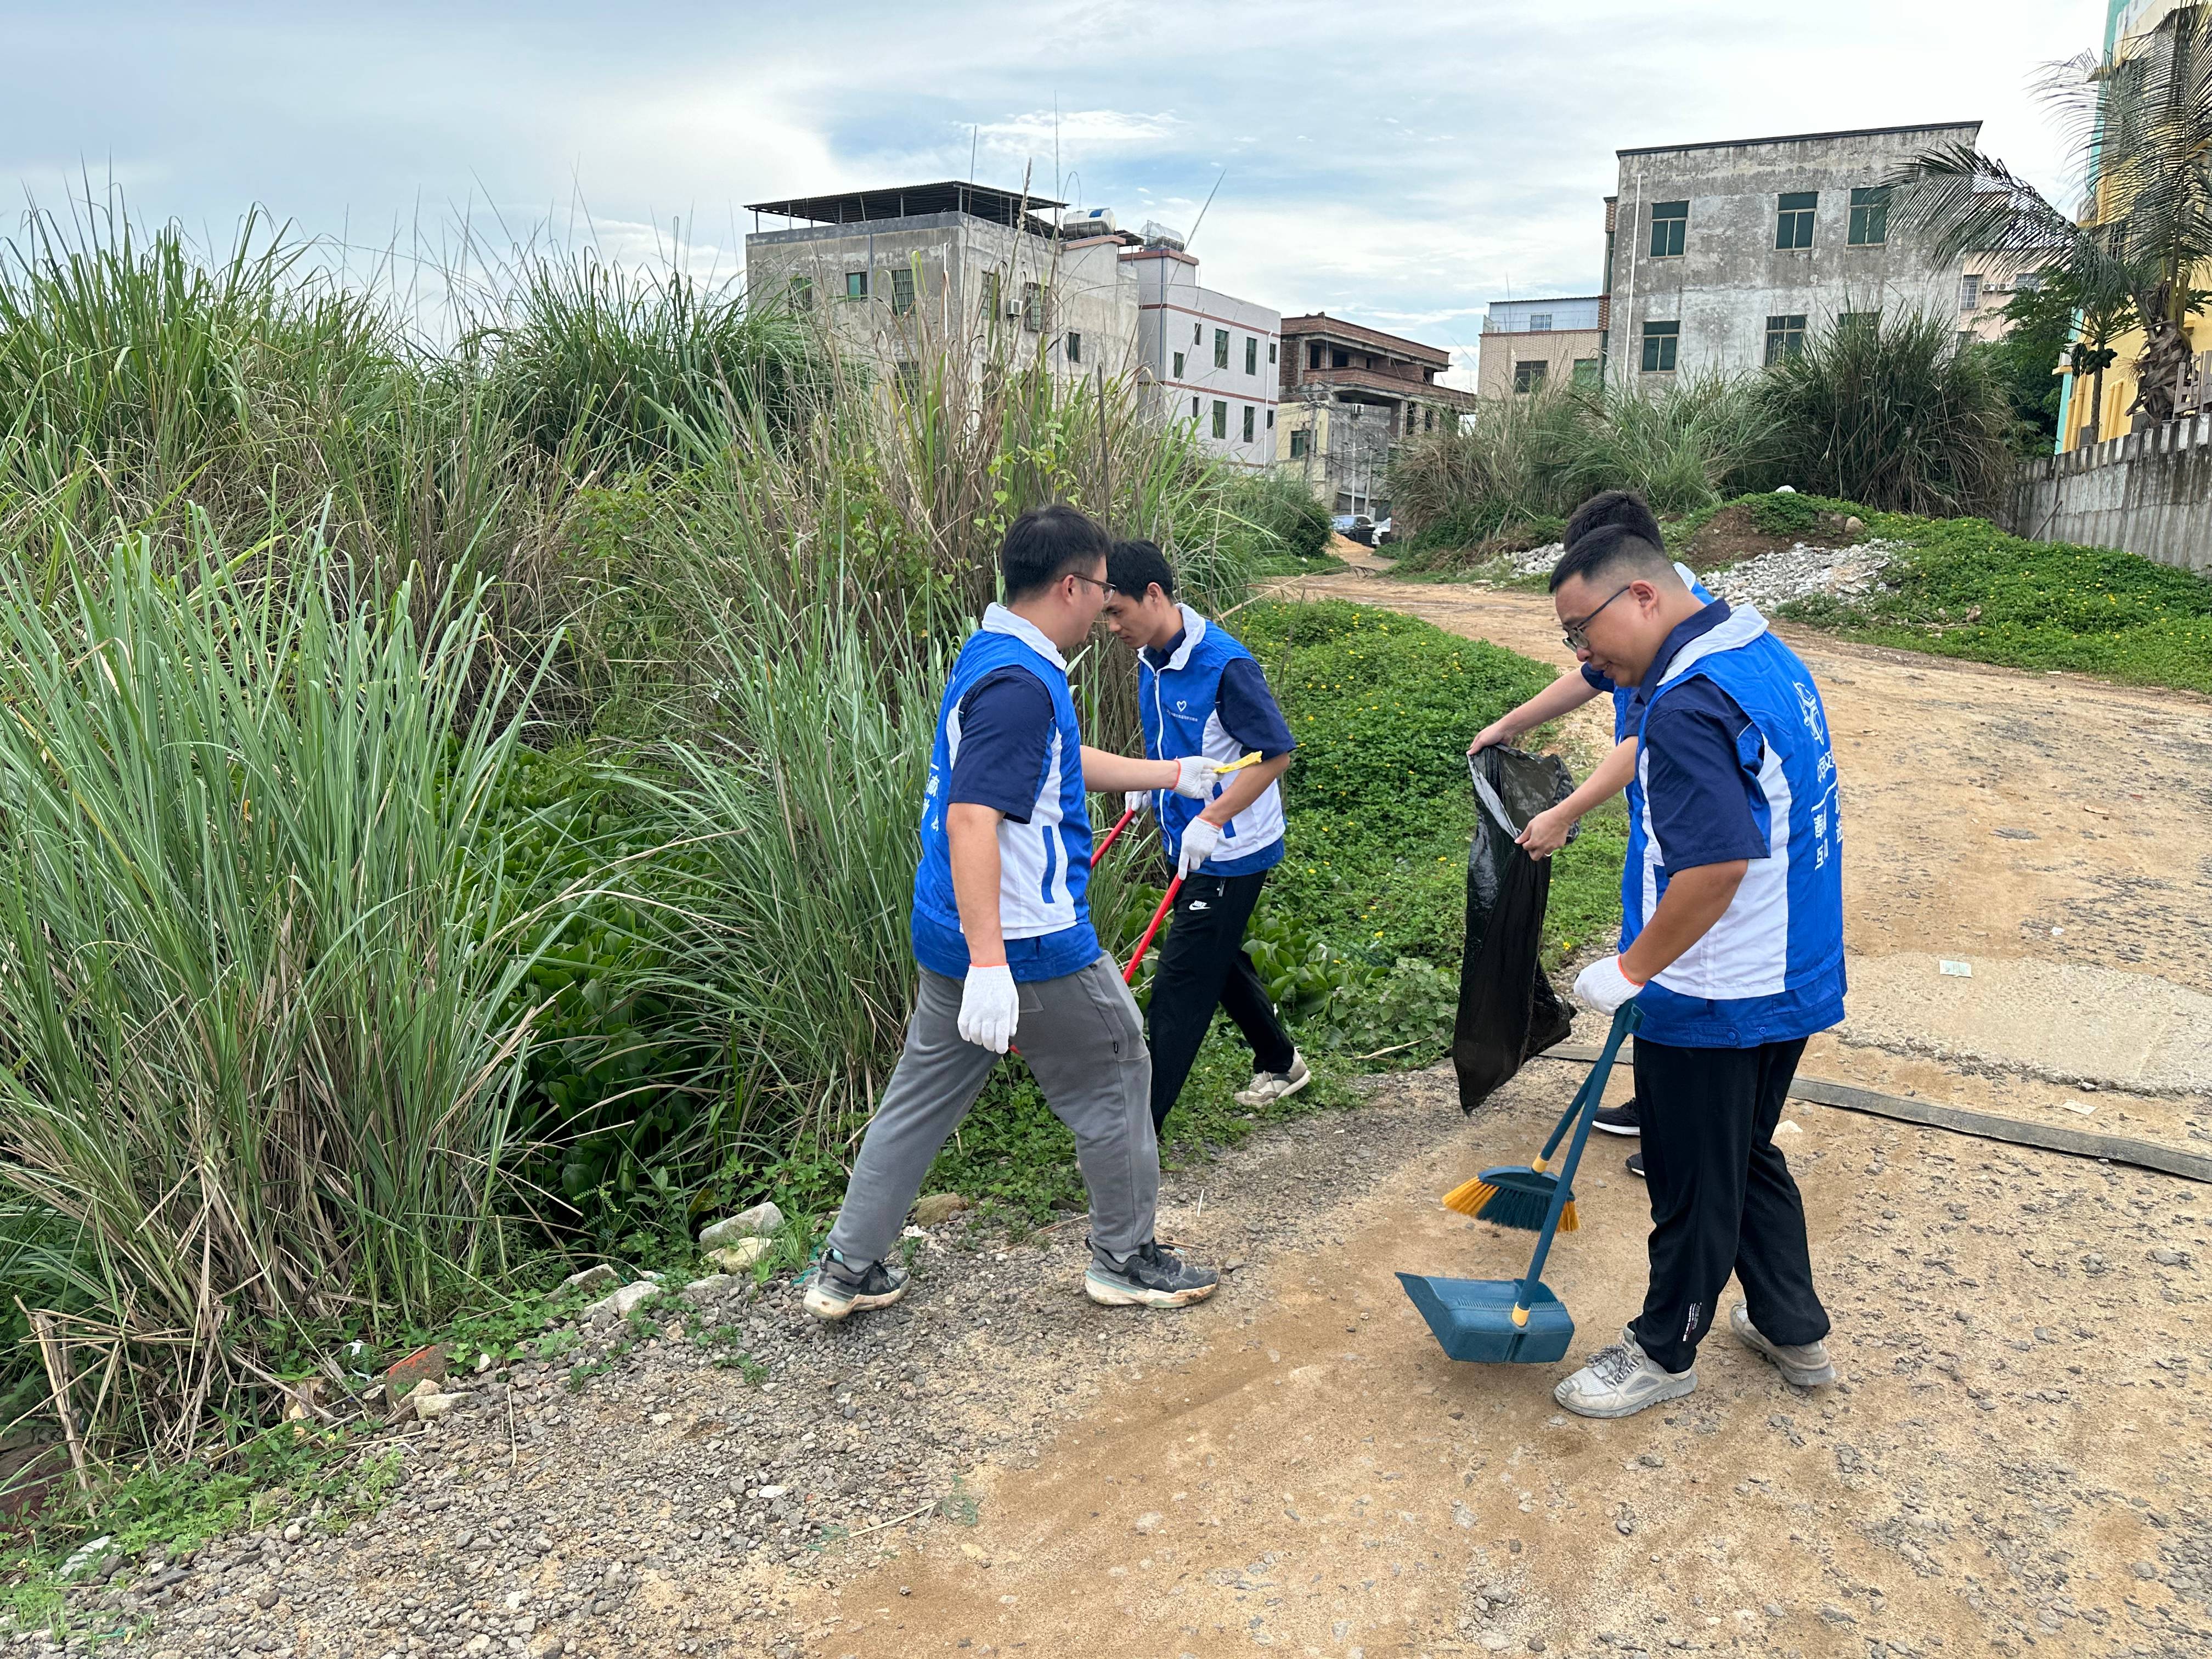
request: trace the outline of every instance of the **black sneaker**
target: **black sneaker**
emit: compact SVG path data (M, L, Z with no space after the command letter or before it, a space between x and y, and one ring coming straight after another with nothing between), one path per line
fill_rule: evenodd
M886 1306L902 1298L908 1287L906 1273L880 1261L856 1267L836 1251L825 1249L817 1261L803 1299L804 1310L817 1318L832 1322L843 1320L854 1311Z
M1218 1285L1218 1272L1190 1264L1155 1242L1148 1242L1119 1263L1102 1251L1095 1251L1085 1279L1085 1289L1091 1300L1105 1306L1140 1306L1164 1309L1180 1308L1207 1298Z
M1595 1113L1592 1120L1593 1127L1602 1132L1622 1136L1640 1136L1640 1102L1632 1097L1617 1107L1602 1108Z
M1629 1155L1626 1162L1626 1166L1628 1172L1640 1179L1647 1179L1643 1155L1640 1152Z

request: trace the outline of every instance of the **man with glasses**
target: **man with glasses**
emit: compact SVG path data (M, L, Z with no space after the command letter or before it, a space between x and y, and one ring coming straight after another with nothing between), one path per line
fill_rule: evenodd
M829 1322L900 1299L907 1276L885 1260L936 1155L973 1103L997 1060L1015 1041L1054 1112L1071 1131L1089 1195L1091 1257L1084 1286L1103 1305L1178 1308L1210 1297L1218 1276L1159 1247L1153 1236L1159 1162L1150 1105L1150 1063L1137 1006L1092 928L1085 896L1092 851L1086 791L1163 790L1202 800L1212 793L1211 761L1131 759L1081 744L1066 660L1088 637L1106 591L1108 537L1077 510L1058 505L1023 514L1007 531L1000 556L1006 603L991 605L957 657L941 702L921 811L921 851L910 926L921 983L903 1052L867 1127L845 1198L804 1295L807 1312Z
M1630 722L1638 739L1620 953L1589 965L1577 980L1576 994L1605 1014L1635 998L1643 1013L1633 1061L1653 1220L1644 1308L1621 1338L1558 1387L1559 1403L1586 1417L1622 1417L1692 1391L1695 1353L1731 1273L1746 1294L1729 1317L1734 1334L1801 1388L1835 1380L1823 1341L1831 1326L1814 1285L1802 1200L1772 1136L1807 1038L1841 1020L1845 990L1836 773L1821 701L1810 671L1752 609L1698 600L1658 546L1616 525L1583 537L1559 560L1550 579L1556 611L1577 654L1616 684L1637 687Z

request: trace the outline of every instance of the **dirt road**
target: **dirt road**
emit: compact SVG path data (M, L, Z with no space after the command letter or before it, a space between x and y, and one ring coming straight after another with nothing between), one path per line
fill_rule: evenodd
M1609 1425L1558 1414L1548 1390L1565 1368L1456 1367L1441 1358L1392 1277L1397 1268L1510 1277L1526 1239L1461 1221L1433 1201L1473 1167L1530 1143L1572 1080L1540 1065L1516 1083L1498 1115L1462 1127L1435 1081L1391 1093L1436 1143L1316 1222L1316 1244L1249 1272L1201 1355L1160 1368L1143 1356L1112 1372L1109 1400L1067 1423L1030 1468L981 1470L980 1524L937 1536L817 1600L814 1653L886 1656L966 1649L1095 1656L1597 1651L2200 1653L2212 1649L2212 1485L2206 1477L2209 1299L2194 1262L2212 1243L2212 1194L2174 1180L1803 1107L1785 1137L1807 1193L1846 1381L1831 1394L1802 1395L1723 1338L1705 1345L1699 1389L1676 1410ZM2185 1145L2208 1139L2212 975L2212 747L2204 700L1970 666L1791 636L1820 678L1844 779L1852 1023L1808 1059L1808 1072ZM1583 1230L1563 1246L1553 1279L1595 1347L1632 1310L1642 1276L1643 1193L1601 1146ZM1548 605L1527 596L1382 584L1357 574L1304 584L1306 594L1381 602L1549 661L1561 655ZM1181 1231L1223 1253L1237 1239L1237 1176L1217 1171L1215 1206Z
M1549 1390L1567 1368L1457 1366L1443 1360L1392 1276L1398 1270L1510 1278L1525 1264L1528 1237L1464 1222L1435 1200L1477 1167L1529 1152L1577 1079L1575 1067L1536 1061L1470 1123L1438 1075L1383 1080L1364 1109L1283 1126L1164 1188L1161 1232L1237 1269L1213 1304L1173 1318L1107 1312L1081 1300L1079 1224L1017 1243L988 1229L933 1232L907 1302L829 1331L799 1319L793 1290L697 1312L623 1353L610 1334L489 1380L489 1407L431 1425L410 1448L410 1478L382 1516L338 1539L240 1540L133 1592L155 1659L208 1653L600 1658L670 1652L875 1659L939 1653L1202 1659L1264 1650L1357 1659L1470 1652L2202 1656L2212 1650L2212 1188L1803 1105L1783 1133L1807 1199L1843 1382L1803 1395L1719 1334L1703 1349L1698 1390L1672 1408L1611 1424L1559 1414ZM2212 1027L2212 750L2206 701L1850 648L1797 641L1822 682L1843 769L1852 1015L1808 1056L1808 1073L2204 1151L2212 1132L2203 1036ZM1546 1273L1578 1320L1577 1353L1607 1341L1641 1297L1645 1196L1604 1142L1577 1182L1583 1221ZM1350 576L1308 590L1388 604L1557 661L1557 633L1541 600Z

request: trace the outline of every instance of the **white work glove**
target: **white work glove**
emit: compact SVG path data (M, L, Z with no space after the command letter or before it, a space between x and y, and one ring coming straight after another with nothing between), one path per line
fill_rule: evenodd
M1179 877L1187 878L1196 872L1214 853L1221 838L1221 829L1201 817L1192 820L1182 830L1177 870Z
M1620 957L1616 955L1592 963L1581 972L1573 986L1574 994L1587 1006L1601 1013L1611 1014L1644 989L1644 985L1627 977L1620 967Z
M1152 792L1132 790L1125 793L1125 810L1133 813L1145 811L1151 805Z
M1008 964L970 968L965 980L957 1027L961 1038L999 1054L1006 1053L1013 1040L1018 1016L1018 994Z
M1176 793L1193 799L1206 800L1212 799L1217 778L1217 763L1206 756L1183 756L1177 759L1178 776L1173 788Z

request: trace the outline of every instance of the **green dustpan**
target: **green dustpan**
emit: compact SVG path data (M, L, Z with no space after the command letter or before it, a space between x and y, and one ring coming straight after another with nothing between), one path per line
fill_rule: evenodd
M1575 1329L1570 1311L1540 1279L1595 1115L1620 1047L1640 1023L1641 1012L1632 999L1617 1010L1602 1053L1582 1085L1570 1109L1576 1126L1526 1277L1510 1280L1467 1279L1400 1273L1397 1277L1449 1358L1476 1363L1551 1364L1566 1356Z

